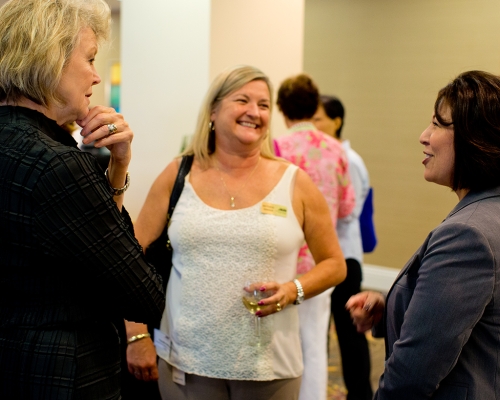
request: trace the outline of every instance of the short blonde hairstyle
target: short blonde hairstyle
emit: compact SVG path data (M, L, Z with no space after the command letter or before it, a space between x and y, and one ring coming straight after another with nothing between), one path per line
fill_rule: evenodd
M196 129L191 141L187 148L183 151L182 155L194 155L199 162L202 168L207 168L211 165L210 156L215 150L215 139L213 131L210 130L209 126L211 114L225 97L252 81L261 80L265 82L269 90L270 96L270 117L271 117L273 98L273 92L272 85L269 79L263 72L256 68L251 66L242 66L240 65L229 68L218 75L211 84L207 93L202 103L198 118ZM270 132L269 131L261 147L261 155L266 158L274 159L276 158L272 149L272 145Z
M63 71L79 39L79 34L83 28L91 28L95 34L99 45L107 40L110 34L111 12L105 0L10 0L0 8L0 101L15 102L24 97L46 107L53 102L60 103L56 93Z

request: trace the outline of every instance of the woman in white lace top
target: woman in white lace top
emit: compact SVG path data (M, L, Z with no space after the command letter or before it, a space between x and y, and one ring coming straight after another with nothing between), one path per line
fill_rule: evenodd
M129 365L143 375L159 372L160 391L164 399L297 399L303 367L296 304L316 295L344 280L346 268L324 198L306 173L286 161L275 158L272 152L269 131L272 102L271 84L266 75L254 67L236 66L223 72L213 82L202 105L195 134L184 155L194 155L194 161L169 225L169 235L174 250L173 267L167 289L167 304L161 327L155 338L156 349L160 358L157 372L151 361L148 366L138 354L149 354L149 360L154 360L154 349L149 341L138 342L133 354L129 353ZM136 224L136 235L145 249L164 229L170 194L179 168L179 159L174 159L154 182ZM264 282L258 281L261 288L273 294L261 302L257 312L262 324L260 345L252 344L252 317L242 303L244 280L247 276L269 278ZM305 239L318 265L298 280L294 280L298 252ZM146 332L144 325L129 325L129 336Z

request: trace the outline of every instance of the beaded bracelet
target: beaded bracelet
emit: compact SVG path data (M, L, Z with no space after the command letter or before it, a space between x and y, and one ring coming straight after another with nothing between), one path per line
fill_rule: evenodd
M150 333L145 333L141 334L135 335L131 337L127 340L127 344L130 344L137 341L142 340L142 339L151 337Z

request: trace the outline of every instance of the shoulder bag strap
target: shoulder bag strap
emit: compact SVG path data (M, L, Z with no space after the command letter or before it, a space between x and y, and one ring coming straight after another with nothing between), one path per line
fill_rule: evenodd
M183 156L181 162L179 169L173 189L170 197L169 204L169 211L167 217L167 228L169 220L173 213L176 205L178 201L183 190L186 175L188 174L192 165L194 157L192 154L187 156Z
M169 202L169 209L167 215L167 220L163 231L161 235L162 238L165 238L165 243L168 239L168 232L169 222L174 210L177 203L183 190L185 178L189 172L193 163L194 155L188 155L182 157L181 163L179 169L172 191Z

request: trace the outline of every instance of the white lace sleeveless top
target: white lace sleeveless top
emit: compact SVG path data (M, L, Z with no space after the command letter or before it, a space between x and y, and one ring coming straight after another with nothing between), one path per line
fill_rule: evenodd
M170 354L159 354L168 362L184 372L214 378L240 380L269 380L299 377L303 369L297 309L291 304L281 312L261 319L261 347L250 344L253 333L253 315L248 312L242 302L244 278L248 276L266 276L281 283L293 280L295 276L298 252L305 239L292 207L292 195L297 166L290 165L272 191L260 202L251 207L237 210L219 210L206 205L196 194L187 175L184 189L172 217L169 234L174 249L173 266L167 292L167 306L162 320L161 329L171 340ZM285 206L287 210L286 216L261 213L262 202Z

